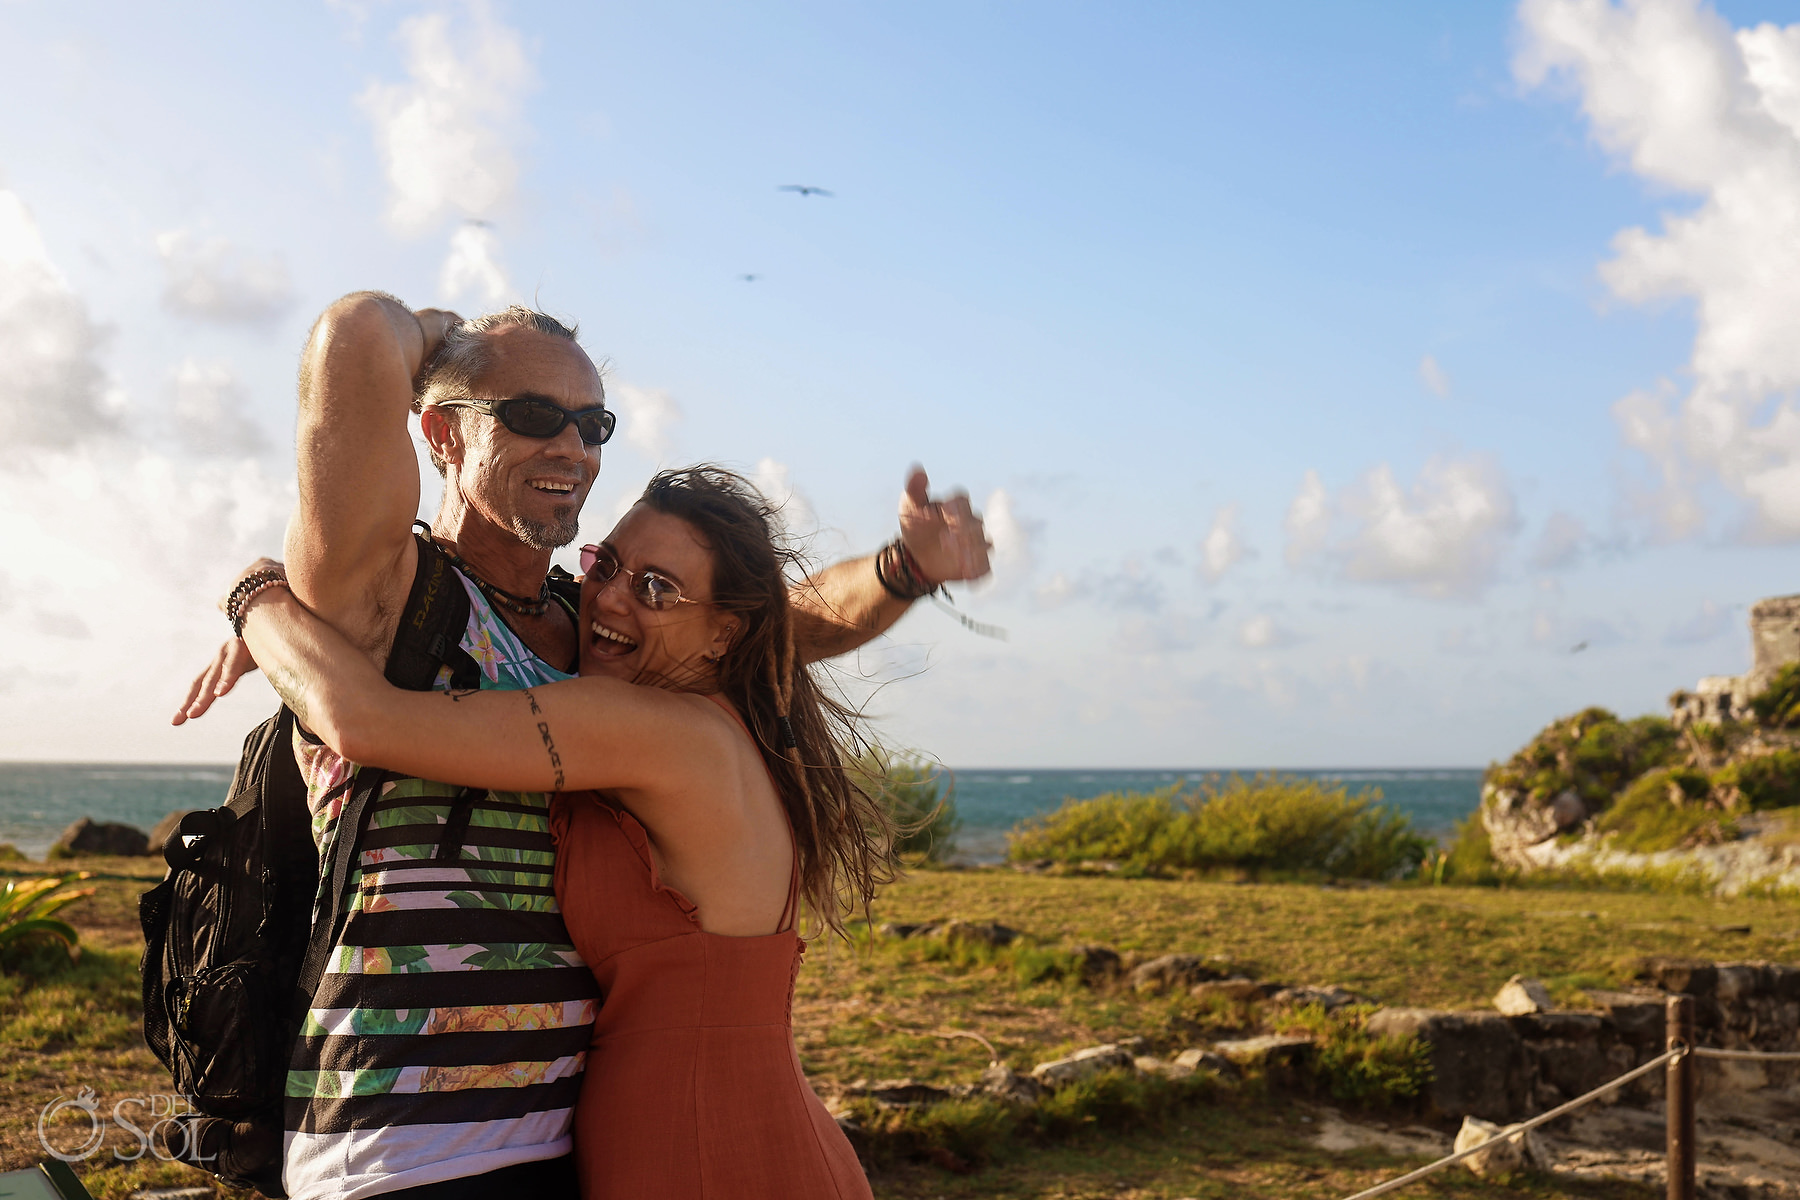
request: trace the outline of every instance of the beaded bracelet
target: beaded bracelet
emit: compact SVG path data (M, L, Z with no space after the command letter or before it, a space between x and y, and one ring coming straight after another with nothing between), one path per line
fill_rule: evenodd
M226 615L236 637L242 637L245 612L251 600L265 591L278 586L286 587L288 583L283 570L271 568L251 573L238 581L227 598L225 609Z
M877 552L875 559L875 572L879 583L895 599L910 602L938 592L943 585L931 581L925 576L914 557L901 540L897 538Z

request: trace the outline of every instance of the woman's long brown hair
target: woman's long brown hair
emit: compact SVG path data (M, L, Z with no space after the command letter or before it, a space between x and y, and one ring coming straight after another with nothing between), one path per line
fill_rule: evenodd
M814 917L842 936L846 917L861 908L865 915L876 890L896 876L892 823L882 806L846 772L845 763L863 743L853 711L824 693L808 665L797 658L789 599L790 571L805 577L800 557L787 543L778 509L741 476L717 466L706 464L659 472L647 486L638 503L688 522L712 552L714 607L737 616L740 626L729 651L718 662L717 689L738 707L760 749L793 826L799 863L801 894Z

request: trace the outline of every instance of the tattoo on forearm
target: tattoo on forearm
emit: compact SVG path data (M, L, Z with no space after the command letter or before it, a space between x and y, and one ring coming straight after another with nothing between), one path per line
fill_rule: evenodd
M565 777L560 758L547 723L537 702L529 689L522 689L532 714L538 717L537 728L546 750L554 773L554 789L560 791L565 787Z
M304 682L299 672L294 668L285 665L275 667L265 673L271 685L302 725L310 724L305 698Z
M449 691L447 694L452 702L456 702L465 697L479 693L480 689L474 688L467 688Z

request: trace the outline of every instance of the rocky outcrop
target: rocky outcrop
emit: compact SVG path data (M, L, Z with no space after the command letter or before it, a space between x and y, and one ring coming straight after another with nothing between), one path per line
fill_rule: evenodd
M1719 844L1644 853L1616 850L1605 837L1591 832L1571 841L1548 840L1525 846L1492 838L1495 859L1509 868L1525 871L1569 870L1634 877L1672 875L1723 896L1734 896L1749 890L1800 891L1800 846L1786 839L1787 827L1768 813L1748 813L1735 818L1740 838ZM1488 821L1488 810L1483 806L1484 826Z
M1162 994L1170 991L1191 989L1196 984L1220 979L1224 973L1202 956L1197 954L1167 954L1149 960L1132 969L1127 980L1130 987L1139 994Z
M1046 1089L1053 1090L1109 1070L1135 1070L1135 1055L1131 1049L1119 1044L1105 1044L1080 1050L1064 1058L1036 1064L1030 1076Z
M150 853L148 836L136 827L121 823L98 822L84 817L69 825L49 852L52 858L99 856L142 856Z

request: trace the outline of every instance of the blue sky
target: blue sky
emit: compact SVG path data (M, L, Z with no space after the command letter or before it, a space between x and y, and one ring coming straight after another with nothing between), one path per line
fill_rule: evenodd
M165 715L223 627L208 606L244 559L277 546L291 491L292 370L310 317L337 294L368 286L469 311L517 297L579 319L625 417L583 524L599 536L656 464L725 459L785 490L823 557L888 537L900 477L915 458L988 508L1001 554L995 583L957 602L1010 640L980 640L927 608L849 669L889 738L958 765L1450 765L1502 757L1549 718L1592 702L1647 712L1677 686L1748 665L1745 608L1759 596L1796 591L1800 446L1784 417L1800 376L1781 331L1800 266L1800 101L1782 81L1800 70L1800 36L1772 5L1530 3L1354 6L979 4L93 6L0 0L0 355L25 363L0 390L0 681L0 756L18 759L224 759L271 698L258 686L193 729L167 730ZM829 199L777 191L788 182L831 188Z

